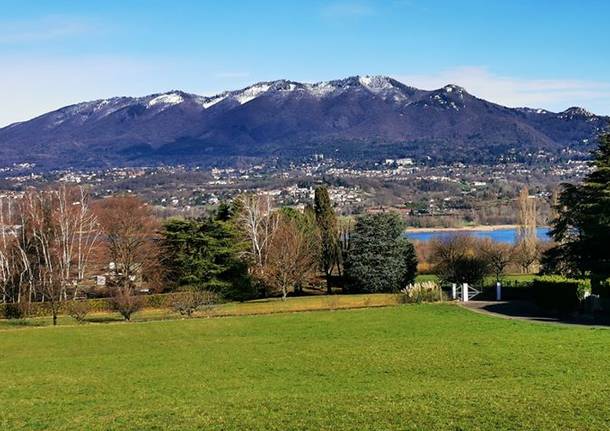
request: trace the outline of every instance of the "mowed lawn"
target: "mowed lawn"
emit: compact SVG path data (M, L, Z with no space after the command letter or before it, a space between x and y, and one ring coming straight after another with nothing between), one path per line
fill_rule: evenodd
M437 429L500 430L593 430L610 429L610 330L547 325L498 319L474 313L449 304L441 304L219 318L0 330L0 367L3 377L0 387L0 430L40 429L59 430L331 430Z

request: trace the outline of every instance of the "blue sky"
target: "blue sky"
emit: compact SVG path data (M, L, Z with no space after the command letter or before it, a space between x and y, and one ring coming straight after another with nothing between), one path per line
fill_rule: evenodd
M337 0L281 1L269 0L179 1L144 0L30 1L0 0L0 126L23 120L70 103L119 95L142 95L176 89L207 95L242 87L258 81L283 78L310 82L363 74L385 74L417 87L431 89L453 82L463 86L473 94L505 105L540 107L558 111L576 104L600 114L610 114L610 32L607 27L610 2L599 0L458 0Z

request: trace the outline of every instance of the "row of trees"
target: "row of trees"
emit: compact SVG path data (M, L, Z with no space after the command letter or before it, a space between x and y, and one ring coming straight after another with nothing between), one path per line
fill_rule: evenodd
M100 262L112 262L110 279L116 288L117 305L124 299L132 296L136 278L146 271L145 264L155 261L150 239L158 231L148 209L140 200L129 198L113 198L92 203L84 189L61 186L55 189L41 190L29 190L19 199L0 198L0 287L4 304L13 304L17 314L33 301L44 301L49 303L55 325L60 302L79 298L83 282L92 274L99 271Z
M254 296L300 294L308 287L317 286L322 276L328 293L333 293L333 286L342 286L344 291L358 292L397 291L413 280L417 263L413 247L402 235L404 225L396 214L379 214L360 217L353 225L337 220L326 187L320 187L315 192L314 204L305 208L303 212L290 208L274 208L271 196L264 194L242 195L229 206L222 206L214 216L191 220L172 220L166 223L164 233L164 246L173 280L184 286L216 289L229 298L246 299Z
M514 245L494 241L488 238L478 238L466 235L455 235L442 239L431 241L429 261L433 266L433 271L444 283L459 283L480 284L487 276L493 276L496 281L500 281L502 277L510 268L519 267L522 272L528 272L532 264L532 255L524 251L524 242L518 242ZM536 259L539 255L543 247L540 243L536 243Z
M91 253L100 233L99 224L89 205L88 197L83 190L63 187L55 190L43 191L28 191L21 200L15 201L4 198L0 200L0 284L4 303L24 303L39 299L50 302L55 323L57 315L57 305L60 300L76 294L75 286L84 279Z
M551 223L553 243L541 244L536 237L536 200L529 196L527 189L522 190L518 200L520 226L517 245L511 246L459 236L432 243L431 260L439 277L445 281L473 283L492 273L498 278L510 264L518 264L525 273L539 260L541 273L558 274L573 278L590 278L592 293L610 298L610 202L610 133L604 133L600 136L598 148L594 153L591 171L580 184L562 184L561 191L554 201L555 216Z
M84 189L61 186L53 189L27 191L22 198L0 199L0 284L4 304L19 304L21 308L35 300L49 303L55 323L61 302L83 297L86 290L111 294L118 310L127 318L138 308L136 290L164 291L173 289L214 292L226 298L241 300L272 295L302 294L305 289L325 285L329 294L337 285L351 292L397 291L413 280L417 264L413 247L402 235L404 227L399 217L393 214L364 215L354 223L337 220L326 187L316 189L314 203L301 211L290 208L276 208L268 194L244 194L230 204L223 204L215 212L196 219L169 219L162 223L154 217L149 206L135 196L114 197L92 202ZM106 287L95 286L90 280L95 275L105 280Z

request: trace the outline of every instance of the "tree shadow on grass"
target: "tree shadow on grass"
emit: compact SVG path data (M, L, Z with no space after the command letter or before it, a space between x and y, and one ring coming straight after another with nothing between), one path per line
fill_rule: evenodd
M583 325L610 326L610 316L602 315L579 314L559 313L541 308L531 301L517 300L512 301L505 301L494 303L489 303L480 308L486 311L504 316L524 319L534 321L558 323L578 324Z

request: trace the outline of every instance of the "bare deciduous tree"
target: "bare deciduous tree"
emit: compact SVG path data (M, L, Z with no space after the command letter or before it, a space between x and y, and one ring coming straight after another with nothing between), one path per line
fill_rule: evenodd
M293 220L281 217L275 233L272 237L263 274L263 278L267 285L282 295L282 299L286 299L290 289L298 285L304 285L315 273L316 263L316 247L311 238L306 232L299 228Z
M262 271L267 262L270 244L278 227L279 219L277 215L273 211L273 206L271 198L268 194L249 194L238 197L237 205L239 209L237 219L238 225L249 244L249 248L246 254L249 261L254 272Z
M111 266L112 275L112 284L133 290L137 280L143 279L152 282L161 279L158 266L159 258L159 248L156 240L158 235L158 223L152 215L149 207L141 199L134 197L125 196L109 198L97 203L95 210L102 226L104 237L104 248Z
M494 241L488 238L489 239L479 240L479 245L482 255L485 256L491 270L496 278L496 282L499 282L501 277L505 272L507 268L513 260L514 250L511 245Z
M514 246L513 253L513 260L520 268L523 273L527 273L530 272L535 263L539 260L541 253L541 247L540 243L531 241L520 241Z
M31 190L27 192L20 203L21 230L18 242L22 265L30 283L40 295L42 300L50 304L54 324L56 324L60 301L67 299L68 289L74 289L75 294L79 282L83 279L90 252L99 234L97 222L89 208L87 196L84 190L61 186L57 189L41 190Z
M122 286L117 286L113 292L112 299L112 305L115 310L120 313L125 320L130 321L132 315L143 307L142 297L135 295L132 288L127 285L120 285Z

